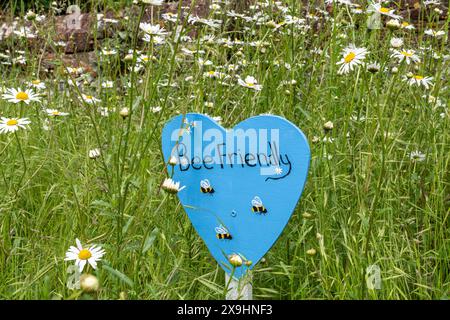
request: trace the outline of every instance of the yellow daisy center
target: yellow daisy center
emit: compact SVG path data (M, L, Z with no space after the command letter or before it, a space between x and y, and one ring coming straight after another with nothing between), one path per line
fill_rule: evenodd
M25 92L18 92L16 95L16 99L24 101L24 100L28 100L29 98L28 94Z
M409 57L413 56L413 53L411 53L406 51L402 51L401 54L407 57Z
M382 7L378 10L382 13L387 13L391 10L388 8L387 8Z
M247 86L253 87L255 84L250 82L247 82Z
M39 80L34 80L33 79L32 84L37 85L41 83L41 81Z
M344 59L346 63L350 63L356 56L357 55L353 52L351 52L347 54L344 58Z
M86 98L88 100L92 100L93 98L93 96L89 95L87 95Z
M215 73L215 71L209 71L208 74L210 75L214 75Z
M417 80L423 80L424 78L424 77L419 75L415 75L414 78Z
M52 114L56 116L60 114L60 112L58 111L53 111Z
M405 27L409 26L410 24L408 22L404 21L403 23L402 21L402 26Z
M18 124L18 121L15 119L11 119L7 121L6 124L8 126L14 126Z
M83 249L79 251L78 258L81 260L87 260L92 257L92 256L91 252L87 249Z

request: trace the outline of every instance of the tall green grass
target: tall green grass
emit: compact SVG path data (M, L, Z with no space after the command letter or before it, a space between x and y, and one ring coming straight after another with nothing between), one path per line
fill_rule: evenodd
M32 122L30 129L0 136L0 297L4 299L64 299L87 298L110 299L223 299L224 274L192 227L176 197L162 192L159 187L164 177L164 160L161 155L160 133L165 121L178 113L199 112L222 117L224 127L231 127L250 116L268 113L284 116L302 129L310 141L312 158L307 184L302 197L287 227L276 244L254 270L254 298L283 299L439 299L448 297L450 288L450 239L448 174L449 166L448 59L433 59L433 53L448 57L448 43L423 36L423 31L367 30L364 15L351 14L345 7L335 7L331 16L335 21L306 17L306 8L297 1L287 1L294 14L306 19L311 28L299 33L291 25L278 29L217 15L225 19L225 25L216 30L180 22L183 35L192 35L192 43L179 42L173 32L166 45L156 46L140 43L137 35L138 17L120 21L125 31L98 44L118 49L119 55L102 58L98 49L97 87L83 85L79 90L66 84L62 89L58 82L68 79L60 66L51 75L43 72L40 53L22 40L7 39L5 49L25 51L27 66L0 65L3 87L25 87L28 82L39 77L48 84L41 102L19 106L0 99L0 116L27 116ZM107 252L98 269L88 271L97 276L102 285L97 295L86 295L66 288L68 262L63 261L66 251L77 237L84 243L101 244ZM337 75L341 51L350 43L366 47L370 52L366 61L379 61L381 70L373 74L361 68L347 75ZM264 87L260 94L239 86L235 80L225 80L230 86L203 77L204 71L215 70L234 74L225 70L230 64L241 65L236 74L255 76ZM410 65L398 64L390 57L389 40L392 36L403 37L406 48L424 48L418 72ZM154 58L139 74L130 74L122 57L135 46ZM225 46L217 43L203 44L198 39L207 34L248 42L261 41L262 46ZM401 79L410 71L435 77L431 90L410 86ZM379 265L383 284L380 290L367 290L365 277L366 267ZM95 107L82 102L80 92L102 99L98 106L111 109L109 117L102 117ZM49 119L41 108L53 108L71 113L66 117ZM49 48L55 47L50 40L53 30L37 25ZM419 150L427 156L423 162L410 160L410 152ZM268 8L263 9L274 21L281 22L280 12ZM102 156L94 160L88 158L88 150L100 147ZM98 85L104 80L114 80L115 89L103 89ZM214 66L200 68L196 60L200 57L213 62ZM130 116L123 120L117 112L124 107L130 107ZM326 121L333 121L334 129L325 134L323 126ZM429 101L430 95L441 99L443 106ZM308 11L324 16L311 5ZM193 54L183 54L181 48L188 48ZM309 256L306 251L313 248L318 252ZM154 106L162 107L160 112L151 112ZM172 31L176 28L166 22L165 27ZM295 79L297 84L282 84ZM448 21L441 26L448 31ZM399 73L391 73L395 65Z

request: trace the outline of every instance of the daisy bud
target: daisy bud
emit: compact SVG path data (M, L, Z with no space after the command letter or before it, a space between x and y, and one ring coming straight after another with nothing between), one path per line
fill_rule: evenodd
M419 71L420 67L417 65L415 65L414 68L415 71Z
M277 26L276 22L272 20L272 21L267 22L266 25L267 27L272 28L276 28Z
M175 156L171 156L168 163L170 164L168 165L175 166L177 163L177 158Z
M233 254L228 257L228 259L230 264L235 267L241 267L243 262L241 257L237 254Z
M316 254L316 250L313 248L312 248L308 250L307 249L306 253L311 256L314 256Z
M431 105L432 104L436 102L436 97L435 97L431 95L428 97L428 101Z
M390 41L390 45L394 48L401 48L399 47L403 46L403 42L404 43L402 39L400 38L392 38Z
M119 300L127 300L128 296L127 298L127 293L123 291L119 293Z
M334 128L334 124L330 121L326 122L323 126L323 127L325 130L326 131L330 131Z
M391 70L391 71L393 74L397 74L399 70L398 69L397 67L393 67Z
M267 260L263 257L264 258L261 258L260 262L264 264L264 262L265 264Z
M125 107L121 109L119 113L122 118L124 119L128 117L129 113L129 109Z
M409 72L405 75L409 78L411 78L415 75L411 72Z
M312 143L316 143L320 141L320 138L317 136L313 136L312 141Z
M312 216L313 215L307 212L306 212L302 214L302 217L306 219L310 219Z
M246 262L245 260L245 265L248 267L252 265L253 262L251 260L247 260Z
M443 11L442 10L438 8L434 8L435 13L439 14L437 15L442 15L443 13Z
M319 233L316 233L316 238L317 240L321 240L323 237L324 236Z
M34 13L34 12L30 10L30 11L27 12L26 16L25 16L27 20L31 21L36 19L36 13Z
M133 59L133 54L128 54L122 59L126 62L131 62Z
M89 274L82 274L80 278L80 286L83 291L87 293L91 293L96 292L99 290L99 282L97 278L93 275Z
M393 30L396 29L400 28L400 22L396 19L392 19L388 21L387 21L386 25L388 28Z

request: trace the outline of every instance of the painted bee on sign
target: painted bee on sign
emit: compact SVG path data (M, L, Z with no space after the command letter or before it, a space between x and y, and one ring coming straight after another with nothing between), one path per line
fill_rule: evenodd
M205 179L200 181L200 189L202 193L212 194L216 191L211 187L209 180L207 179Z
M224 239L231 240L232 238L232 237L229 233L227 229L221 224L220 226L215 228L216 236L219 239Z
M261 214L264 213L264 214L267 213L267 209L265 208L261 199L257 196L255 196L251 203L252 203L252 210L253 212Z

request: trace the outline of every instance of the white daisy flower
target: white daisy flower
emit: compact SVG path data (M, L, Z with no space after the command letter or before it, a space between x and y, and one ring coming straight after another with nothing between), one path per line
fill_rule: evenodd
M144 31L147 35L154 36L164 36L167 34L166 30L159 25L160 24L152 25L153 24L142 22L144 23L140 23L140 29Z
M92 246L87 249L82 247L82 245L79 239L76 239L76 247L71 245L66 254L65 261L70 261L75 260L75 264L79 269L81 273L88 262L92 266L93 270L97 268L97 262L101 260L101 259L105 253L105 250L98 246Z
M403 21L400 27L402 28L400 29L413 30L416 28L413 25L408 22L404 21Z
M162 189L170 193L177 193L185 188L185 186L180 187L180 182L176 182L170 178L166 178L163 183L161 187L162 187Z
M439 5L441 4L440 1L436 0L424 0L423 3L425 6L434 5Z
M368 52L366 48L358 48L351 44L346 48L344 49L342 55L342 59L336 65L341 65L338 71L338 74L346 74L353 70L354 66L362 65L366 55Z
M247 76L244 81L240 77L238 80L239 85L243 86L244 87L252 89L257 91L261 91L262 89L262 85L259 85L256 79L252 76Z
M374 73L378 72L381 68L380 64L377 62L373 62L368 64L367 63L366 67L369 72Z
M222 117L220 116L213 116L212 119L218 123L220 124L222 121Z
M409 65L412 61L412 63L418 63L420 62L420 58L416 55L414 50L409 49L407 50L403 50L397 51L399 50L393 50L391 57L398 59L398 60L400 64L403 60L404 61Z
M424 31L424 34L434 37L438 38L443 36L444 34L445 36L445 32L441 30L437 31L435 31L431 29L428 29Z
M89 150L88 154L89 158L94 159L99 158L101 154L100 149L97 148Z
M426 77L419 75L413 75L409 77L407 76L405 76L403 80L407 82L409 85L414 86L414 85L426 87L424 88L428 89L432 84L433 77Z
M69 115L69 113L63 112L61 112L56 109L46 109L45 112L46 112L48 116L53 117L65 116Z
M32 39L37 37L37 35L31 31L32 30L28 27L21 27L18 29L13 31L14 34L21 38L25 38Z
M102 49L102 51L101 51L104 56L115 55L117 52L117 50L113 49Z
M74 75L79 75L83 73L84 72L84 68L82 67L67 67L66 70L67 73Z
M141 0L142 3L149 4L155 6L161 6L163 4L164 0Z
M425 160L426 159L426 155L420 151L416 150L417 151L412 151L410 154L410 159L415 162L421 162Z
M0 124L0 134L7 133L15 132L21 128L26 129L26 125L30 124L31 122L26 118L9 118L1 117Z
M146 33L142 39L142 40L149 43L151 42L155 45L161 45L165 43L165 38L160 36L154 35L154 36L147 34Z
M212 78L212 79L216 78L220 79L224 79L230 77L226 74L218 71L211 70L207 72L202 73L204 74L202 75L207 78Z
M36 80L32 80L30 83L30 85L34 88L38 90L46 89L46 87L45 83L37 79Z
M106 107L98 107L97 111L99 112L101 116L105 117L109 116L110 112L115 112L115 108L110 109Z
M23 102L27 104L28 104L33 101L40 102L40 98L36 95L32 89L28 89L24 91L22 91L19 87L18 89L12 88L8 88L4 94L3 93L2 98L8 101L8 102L17 103Z
M89 104L94 104L101 101L102 100L98 99L91 95L88 95L82 94L82 97L84 101L85 102Z
M199 65L199 66L203 67L204 66L209 66L213 65L213 62L209 60L204 60L204 59L200 57L200 59L199 57L197 61Z
M140 63L146 63L150 61L151 60L156 60L156 57L154 56L150 56L143 54L142 54L138 57L137 58L137 62Z
M402 47L404 43L403 40L404 39L393 37L390 41L390 45L394 48L398 48Z
M368 8L367 12L372 13L376 13L390 17L396 19L402 19L402 17L393 13L396 11L393 9L387 8L382 6L381 3L371 3Z
M349 0L325 0L325 4L330 5L336 4L340 4L352 7L356 7L359 5L353 3Z
M114 82L109 80L102 82L101 86L103 87L101 88L113 88L114 84Z

